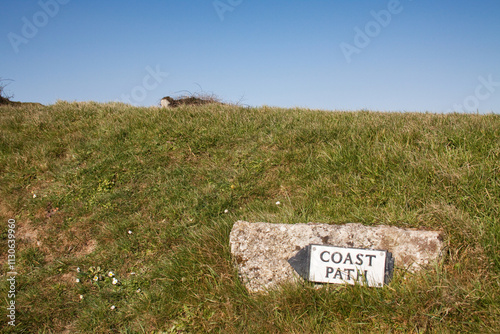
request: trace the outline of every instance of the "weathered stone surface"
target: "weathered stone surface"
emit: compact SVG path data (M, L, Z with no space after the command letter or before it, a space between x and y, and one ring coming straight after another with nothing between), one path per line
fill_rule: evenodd
M161 105L161 107L165 108L169 107L169 106L171 103L169 99L172 99L169 97L166 97L162 98L160 103Z
M305 224L285 224L251 223L243 221L238 221L234 225L230 234L231 253L237 266L240 277L250 292L256 292L275 287L279 283L296 279L297 275L287 261L302 248L310 244L320 244L344 247L387 250L393 254L396 270L403 269L414 272L437 261L441 255L443 244L441 232L406 229L388 226L366 226L355 223L340 225L317 224L313 223Z

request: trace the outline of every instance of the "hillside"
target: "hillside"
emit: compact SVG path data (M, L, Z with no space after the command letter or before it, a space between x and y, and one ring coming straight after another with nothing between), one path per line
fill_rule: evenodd
M500 115L429 114L368 112L330 112L298 109L248 108L225 105L182 106L168 109L131 107L123 104L74 103L61 102L48 106L0 106L0 217L4 223L1 236L1 297L8 300L7 263L8 219L16 220L16 332L50 332L141 333L145 332L188 333L218 332L231 333L358 333L362 332L421 333L494 332L500 326ZM353 222L442 230L448 247L441 265L416 275L399 271L390 285L379 290L357 286L331 286L316 290L313 285L290 286L262 295L250 295L240 283L232 265L228 237L233 223L241 219L252 222L291 223L319 222L335 224ZM1 326L3 333L11 329L4 317Z

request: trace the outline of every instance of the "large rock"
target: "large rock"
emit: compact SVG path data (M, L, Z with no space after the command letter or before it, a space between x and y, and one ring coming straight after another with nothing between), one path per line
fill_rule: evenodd
M395 270L402 269L414 272L424 267L434 264L440 258L443 246L442 236L441 232L398 228L389 226L366 226L355 223L340 225L317 224L313 223L303 224L285 224L251 223L243 221L237 221L234 225L230 234L231 253L238 268L239 275L247 288L251 292L257 292L272 288L281 282L295 280L298 276L288 262L299 250L310 244L332 245L341 247L360 248L384 250L391 252L395 260Z

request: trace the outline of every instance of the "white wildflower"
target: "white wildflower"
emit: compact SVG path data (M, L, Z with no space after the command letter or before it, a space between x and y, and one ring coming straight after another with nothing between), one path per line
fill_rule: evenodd
M79 296L80 300L83 300L84 296L80 294Z
M224 213L228 213L229 211L230 210L226 209L225 208Z
M128 234L131 235L133 232L130 230L128 230Z
M280 205L281 204L279 200L278 202L277 200L276 205Z
M109 271L108 274L109 277L114 277L114 273L111 271Z
M116 308L115 304L114 306L113 304L110 308L111 310L115 310Z
M76 281L76 283L80 283L80 279L78 278L74 281Z
M113 277L112 282L113 286L114 285L118 284L118 280L117 279Z

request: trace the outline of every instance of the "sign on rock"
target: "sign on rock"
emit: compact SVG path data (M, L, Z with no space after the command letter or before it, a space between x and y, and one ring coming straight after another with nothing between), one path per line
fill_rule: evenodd
M312 244L307 246L302 249L293 257L288 260L290 264L300 276L309 281L318 283L355 284L365 285L373 287L381 287L385 284L388 284L392 276L394 264L394 260L390 252L383 250L360 249L354 248L347 248L325 245L316 245Z

